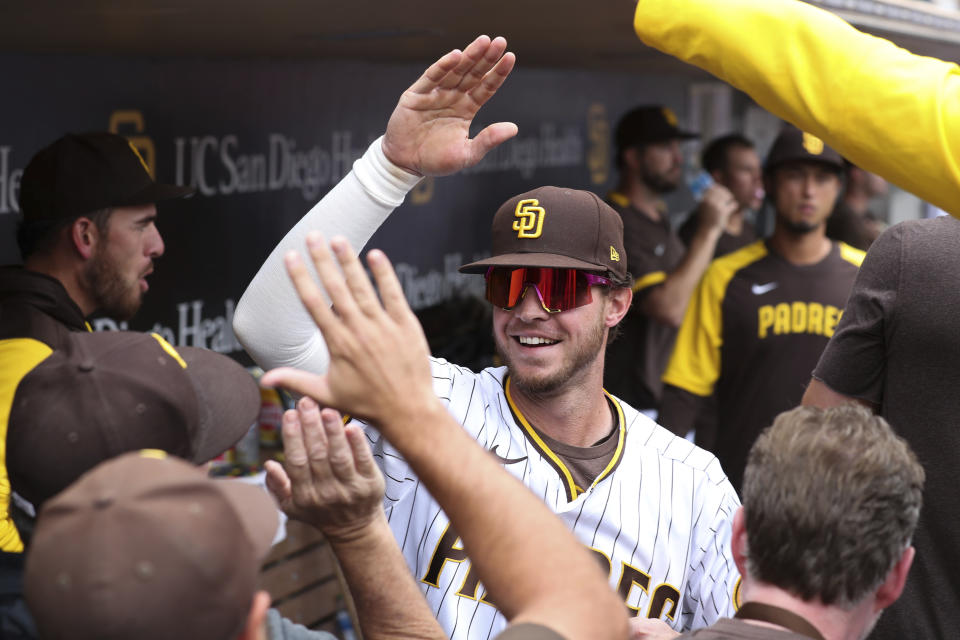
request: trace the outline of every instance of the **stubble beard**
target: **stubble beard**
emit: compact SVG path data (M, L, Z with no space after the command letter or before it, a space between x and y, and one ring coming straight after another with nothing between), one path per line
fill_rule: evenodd
M601 318L590 329L579 349L566 355L560 367L555 372L520 372L511 359L507 349L503 348L500 335L494 336L498 356L507 367L511 382L514 387L528 395L537 396L549 396L565 389L570 382L584 373L600 355L604 345L605 325Z
M107 253L102 251L96 254L86 268L86 280L99 312L109 317L122 321L131 319L140 307L142 302L142 294L140 290L138 279L131 283L126 281L121 270Z
M779 221L787 232L794 236L803 236L813 232L820 228L823 223L818 223L818 224L802 221L796 222L783 218Z
M661 195L665 195L671 193L677 189L679 185L679 178L675 179L669 178L667 173L660 174L648 171L645 167L641 169L641 179L648 188L655 193Z

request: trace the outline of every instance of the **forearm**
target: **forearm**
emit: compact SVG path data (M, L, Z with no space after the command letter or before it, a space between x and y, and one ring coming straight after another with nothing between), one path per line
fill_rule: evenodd
M832 13L795 0L639 0L634 24L637 34L646 44L704 69L746 93L767 110L820 137L854 163L889 180L956 215L960 210L960 69L954 64L914 55L882 39L863 34ZM745 36L750 38L750 47L743 46Z
M318 230L328 239L335 235L344 235L358 252L394 209L401 204L406 194L420 179L391 164L382 153L378 138L350 172L293 227L274 249L249 285L237 306L233 326L237 338L256 362L265 369L283 366L293 366L315 373L324 373L329 362L326 346L312 319L303 307L286 273L283 257L290 250L305 252L305 236L309 231Z
M472 563L497 606L512 621L536 622L550 627L571 640L578 638L623 638L626 634L626 616L622 603L613 593L595 562L563 524L535 495L506 472L437 404L425 415L420 413L404 422L402 417L390 429L394 434L416 431L433 434L428 438L409 439L401 437L396 444L423 483L442 506L462 539Z
M328 538L351 590L363 635L368 640L403 638L446 639L445 635L431 612L413 579L393 536L382 510L370 525L357 530L354 536L340 539Z
M669 274L663 282L653 287L642 299L641 310L647 315L666 325L678 328L682 323L691 296L706 269L712 260L716 245L721 233L719 229L701 227L697 231L679 265Z
M822 381L816 378L812 378L802 398L801 404L805 406L810 406L822 408L827 408L845 405L855 403L860 404L872 410L876 411L876 406L866 400L843 394L834 390Z

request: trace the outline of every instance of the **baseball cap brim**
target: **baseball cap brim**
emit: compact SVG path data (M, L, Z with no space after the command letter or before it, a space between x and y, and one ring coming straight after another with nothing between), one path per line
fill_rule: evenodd
M260 395L257 383L246 369L222 355L203 348L193 347L177 347L177 351L187 365L187 372L196 391L201 411L199 432L193 435L193 450L189 460L197 464L208 462L236 444L247 432L259 415Z
M249 540L253 543L258 559L263 560L271 549L279 524L278 510L274 501L261 487L249 484L237 479L224 478L220 479L212 479L223 495L232 505L247 532Z
M464 265L459 268L460 273L486 273L488 268L501 266L510 267L534 267L557 268L571 268L600 273L608 271L608 267L561 255L548 253L513 253L495 256Z
M142 190L128 197L119 199L111 206L134 206L150 204L171 200L187 197L192 195L197 191L193 188L166 184L152 183Z

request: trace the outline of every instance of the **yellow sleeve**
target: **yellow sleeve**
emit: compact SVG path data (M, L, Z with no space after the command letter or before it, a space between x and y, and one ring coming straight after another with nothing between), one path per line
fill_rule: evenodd
M703 69L750 95L756 102L774 114L819 137L856 164L883 177L960 218L960 68L955 64L913 54L885 40L859 32L836 15L796 0L639 0L633 26L644 43Z
M11 411L17 387L24 376L52 353L52 349L46 344L32 338L16 338L0 340L0 360L5 364L0 370L0 550L7 552L23 552L24 546L10 514L11 487L6 465L6 439Z
M692 296L676 339L675 346L662 380L665 384L672 385L699 396L710 396L720 373L720 349L722 342L722 319L721 308L723 289L729 277L721 282L714 262L699 283Z

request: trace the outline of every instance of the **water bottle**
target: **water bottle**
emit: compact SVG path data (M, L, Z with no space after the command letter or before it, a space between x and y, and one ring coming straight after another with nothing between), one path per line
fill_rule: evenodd
M707 190L714 185L714 181L710 174L706 171L701 169L687 180L688 187L695 201L701 201Z

